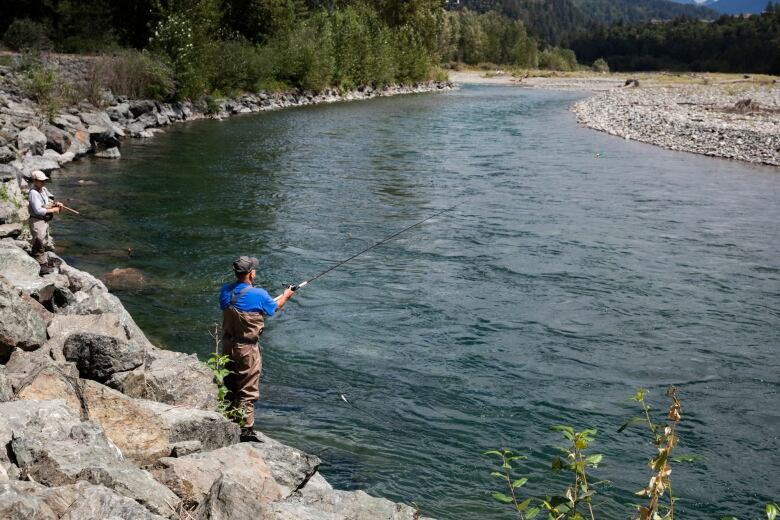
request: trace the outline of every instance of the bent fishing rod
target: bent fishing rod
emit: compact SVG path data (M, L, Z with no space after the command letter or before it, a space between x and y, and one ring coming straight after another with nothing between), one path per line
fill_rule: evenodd
M352 260L383 244L384 244L410 230L434 218L452 210L458 206L457 204L442 210L399 231L390 235L368 247L339 262L319 273L313 277L295 285L285 285L294 292L302 288L340 267Z

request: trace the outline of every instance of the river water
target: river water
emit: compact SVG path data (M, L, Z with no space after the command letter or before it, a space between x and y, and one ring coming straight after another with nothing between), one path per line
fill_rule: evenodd
M677 384L684 408L678 453L704 457L694 464L674 464L674 488L682 518L759 517L767 500L780 500L780 360L780 170L668 151L579 128L566 107L583 94L469 86L458 91L322 106L176 126L147 142L125 142L122 161L84 160L56 177L51 190L100 223L64 214L53 227L62 254L79 267L99 275L119 266L143 271L147 285L117 293L151 339L168 348L206 356L213 347L206 329L220 317L215 298L236 254L254 254L262 259L258 283L277 294L284 282L298 282L399 229L455 203L458 207L353 261L304 289L270 324L263 338L264 362L257 426L269 434L322 457L322 471L334 485L418 504L425 515L451 519L512 518L510 511L487 496L500 485L483 450L507 446L531 457L518 473L531 476L526 491L538 494L565 489L565 478L548 471L559 438L549 427L558 423L599 429L593 450L605 456L594 477L613 481L597 501L605 519L625 519L632 513L633 493L647 483L653 446L639 426L617 434L620 424L640 410L628 397L643 386L658 415L668 406L664 389Z

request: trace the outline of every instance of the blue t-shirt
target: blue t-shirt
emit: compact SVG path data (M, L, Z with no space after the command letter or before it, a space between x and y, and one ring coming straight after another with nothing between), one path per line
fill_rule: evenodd
M271 317L277 309L277 303L265 290L258 288L253 288L248 291L236 299L235 308L242 312L258 312ZM224 311L230 304L232 291L237 295L249 284L241 282L235 282L226 284L220 290L219 298L220 308Z

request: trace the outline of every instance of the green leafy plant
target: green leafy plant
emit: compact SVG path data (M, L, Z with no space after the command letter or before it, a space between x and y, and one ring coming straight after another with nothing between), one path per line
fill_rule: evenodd
M510 495L497 491L491 492L491 496L498 501L507 504L512 504L520 519L534 519L540 512L540 507L531 507L532 503L535 500L531 497L520 500L518 497L518 490L524 486L528 481L527 477L514 478L513 473L514 468L512 464L520 460L527 460L526 456L516 454L510 450L506 449L499 450L488 450L483 453L500 458L500 468L490 474L502 480L503 480Z
M225 379L234 372L226 368L232 361L228 355L219 353L220 335L219 324L214 324L214 329L209 331L215 345L215 350L206 361L206 365L211 369L214 382L217 386L217 410L227 419L237 423L243 427L245 418L245 413L243 409L234 407L232 402L228 399L229 391L225 383Z
M563 496L552 496L543 501L544 506L553 518L583 519L584 517L580 510L583 504L591 519L595 519L592 504L592 498L596 492L593 485L603 482L589 483L587 468L596 468L603 459L603 454L589 454L585 453L595 438L596 429L585 429L578 432L573 427L565 425L552 426L553 431L558 431L570 444L565 447L557 447L565 455L561 457L555 457L552 462L552 470L556 473L567 471L571 473L574 480L566 489Z

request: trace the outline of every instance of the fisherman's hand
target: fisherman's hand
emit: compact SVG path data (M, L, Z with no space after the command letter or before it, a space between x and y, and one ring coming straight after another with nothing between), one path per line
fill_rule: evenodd
M286 288L283 294L283 296L286 300L287 299L291 298L294 294L294 291L290 288Z
M59 208L62 208L64 205L60 202L55 202L55 206Z
M55 206L52 208L51 209L50 207L51 213L60 213L61 209L60 206Z

